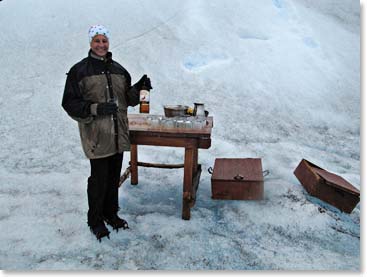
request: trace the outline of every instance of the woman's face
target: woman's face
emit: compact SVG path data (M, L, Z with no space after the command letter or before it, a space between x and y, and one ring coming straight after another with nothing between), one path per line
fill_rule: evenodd
M109 49L109 42L107 38L103 35L96 35L92 40L90 44L90 46L93 52L97 55L103 57L106 55Z

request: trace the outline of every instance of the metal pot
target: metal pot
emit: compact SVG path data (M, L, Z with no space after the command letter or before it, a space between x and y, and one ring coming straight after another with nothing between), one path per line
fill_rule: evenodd
M181 116L185 116L187 113L188 106L180 105L165 105L164 108L164 112L166 117L172 117Z

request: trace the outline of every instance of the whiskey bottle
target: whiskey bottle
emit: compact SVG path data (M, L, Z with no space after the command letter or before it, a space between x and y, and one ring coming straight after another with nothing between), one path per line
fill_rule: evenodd
M150 111L150 88L147 86L146 86L145 82L144 82L141 88L140 93L140 113L149 113Z

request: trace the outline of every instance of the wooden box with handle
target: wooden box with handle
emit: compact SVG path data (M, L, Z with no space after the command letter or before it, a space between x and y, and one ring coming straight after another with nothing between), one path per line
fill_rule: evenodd
M238 200L259 200L263 199L264 191L264 183L261 159L257 158L219 158L215 160L214 168L212 171L211 183L212 189L212 199Z
M294 173L302 185L309 194L336 207L346 213L351 213L360 200L360 191L342 177L328 171L304 159L299 164L295 170Z

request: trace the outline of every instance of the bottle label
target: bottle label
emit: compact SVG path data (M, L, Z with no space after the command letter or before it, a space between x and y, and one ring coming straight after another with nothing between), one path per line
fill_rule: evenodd
M150 94L148 90L140 90L140 102L149 102L150 100Z

